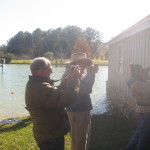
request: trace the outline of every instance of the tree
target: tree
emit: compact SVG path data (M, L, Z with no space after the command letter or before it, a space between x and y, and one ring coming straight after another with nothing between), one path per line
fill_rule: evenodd
M0 46L0 52L6 53L7 49L7 45L4 45L4 44Z
M46 33L45 32L38 28L37 30L36 28L36 30L32 32L32 46L33 54L35 57L40 56L44 55L43 54L44 41L46 36L45 37Z
M71 52L69 48L70 46L66 38L62 37L59 37L55 43L56 43L55 45L55 49L54 53L55 51L55 56L62 59L65 58L69 57L67 56L70 55Z
M0 51L0 58L3 57L4 57L4 52L2 51Z
M101 33L97 30L93 29L89 27L87 28L86 29L84 33L85 35L85 39L90 43L91 42L98 41L102 41L102 37L103 38Z
M85 40L77 40L74 45L73 47L73 51L74 53L79 52L83 52L87 54L87 57L90 57L91 53L90 55L90 47L87 41Z
M54 59L54 54L51 52L47 52L43 54L45 55L44 56L49 59Z
M10 62L15 56L14 54L10 53L6 53L4 57L5 58L5 62L6 64Z
M80 27L76 26L68 26L64 28L63 31L63 37L65 37L68 41L69 42L71 47L70 46L71 52L73 47L73 46L78 39L84 39L84 35L83 31Z
M46 31L43 45L43 53L49 52L53 52L53 46L54 44L52 36L53 35L52 30L53 29L48 29L50 30Z
M25 32L24 35L24 40L23 38L24 42L23 41L24 45L22 45L23 47L22 46L23 50L23 54L27 55L31 55L32 53L32 34L28 32Z
M103 45L100 50L99 53L100 58L103 59L108 59L108 46L103 44Z
M4 57L4 53L6 53L7 47L6 45L2 45L1 47L0 45L0 57Z
M91 57L94 58L92 57L97 57L97 54L101 47L103 43L102 42L102 34L98 31L88 27L88 29L87 27L84 33L85 34L85 38L88 42L90 46L91 52Z
M102 34L98 31L89 27L84 30L77 26L68 26L64 28L59 27L59 28L54 29L50 29L46 31L42 31L42 30L38 28L31 33L27 32L28 31L24 32L21 31L17 33L14 37L10 38L5 47L0 47L0 51L6 52L15 54L16 56L27 57L25 56L35 57L42 56L47 52L52 52L54 55L54 57L61 58L69 58L71 54L71 52L76 50L79 49L79 51L86 51L87 55L93 57L97 57L103 45L102 38Z
M30 51L30 50L32 47L32 35L28 32L23 33L21 30L20 32L19 32L13 37L8 41L7 46L7 52L12 53L16 55L20 55L18 56L22 55L31 54Z

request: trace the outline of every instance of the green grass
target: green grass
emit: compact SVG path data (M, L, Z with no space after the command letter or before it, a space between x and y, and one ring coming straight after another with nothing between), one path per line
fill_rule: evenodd
M38 150L38 149L34 140L32 133L32 126L31 119L28 117L24 118L22 118L22 122L9 124L1 125L0 126L0 150ZM68 135L67 134L66 139L65 150L70 150L70 136Z
M15 60L11 60L10 64L29 64L33 61L31 60L17 60L13 59ZM93 58L93 62L100 65L108 65L108 60L94 59ZM63 59L61 63L61 60L59 60L61 59L57 60L57 64L64 64L70 62L70 60L68 59ZM56 64L56 60L50 60L51 64L55 65Z
M29 64L33 61L31 59L29 60L18 60L15 59L11 60L10 64ZM60 58L58 61L57 59L57 64L64 64L70 61L66 59L65 59L61 61ZM50 60L51 64L56 64L56 60Z
M10 64L29 64L33 61L31 60L17 60L13 59L15 60L11 60Z
M97 116L93 116L92 119L92 126L91 137L91 141L89 150L124 150L124 149L130 138L134 132L135 126L135 120L130 119L130 120L125 119L125 118L120 115L108 116L104 115L101 115Z
M109 62L108 61L108 60L95 59L93 59L93 62L100 65L105 66L107 66Z
M114 115L109 115L111 116L105 115L94 115L92 118L92 123L91 140L89 150L123 150L134 130L135 126L135 120L130 119L129 121L120 115L116 114ZM16 123L3 125L0 125L0 150L38 150L38 149L35 143L32 133L32 125L31 121L29 117L25 117L27 118L22 118L23 122ZM70 150L70 143L71 139L69 135L69 133L65 138L65 150Z

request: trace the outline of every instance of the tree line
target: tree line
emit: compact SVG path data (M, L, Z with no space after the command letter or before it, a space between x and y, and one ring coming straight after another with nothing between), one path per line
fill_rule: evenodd
M8 40L6 45L1 45L0 48L0 57L8 55L19 56L21 57L32 58L40 56L44 56L48 53L52 53L55 59L60 58L70 58L71 53L74 52L86 52L88 56L92 58L96 57L97 58L101 56L102 54L106 49L103 42L103 37L101 33L97 30L93 29L89 27L84 30L77 26L69 26L62 28L50 29L46 31L42 31L39 27L31 33L30 34L27 30L26 32L20 31L13 37Z

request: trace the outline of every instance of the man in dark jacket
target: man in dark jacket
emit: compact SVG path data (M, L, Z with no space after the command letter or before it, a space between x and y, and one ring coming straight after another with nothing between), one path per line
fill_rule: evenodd
M69 122L65 112L64 108L72 103L75 99L77 95L79 88L79 81L78 79L80 75L79 67L78 66L74 66L74 67L67 77L68 78L67 82L67 86L63 90L58 88L54 86L52 80L50 80L49 76L51 75L52 71L52 67L50 63L46 58L42 57L37 57L39 58L34 59L31 64L30 67L32 75L33 76L29 76L29 81L27 82L25 96L25 100L27 108L31 116L31 117L33 124L33 131L34 137L40 150L64 150L64 135L67 134L70 129Z

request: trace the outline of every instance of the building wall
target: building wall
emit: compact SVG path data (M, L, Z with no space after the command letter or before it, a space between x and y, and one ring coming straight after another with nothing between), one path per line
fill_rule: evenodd
M132 64L140 64L145 68L149 66L150 66L150 28L148 28L148 29L126 38L120 41L113 43L109 46L109 65L108 74L107 91L108 97L110 97L121 109L124 113L131 112L129 113L134 112L134 101L129 90L127 86L127 81L130 75L130 70L129 65ZM114 89L113 90L113 91L110 90Z

